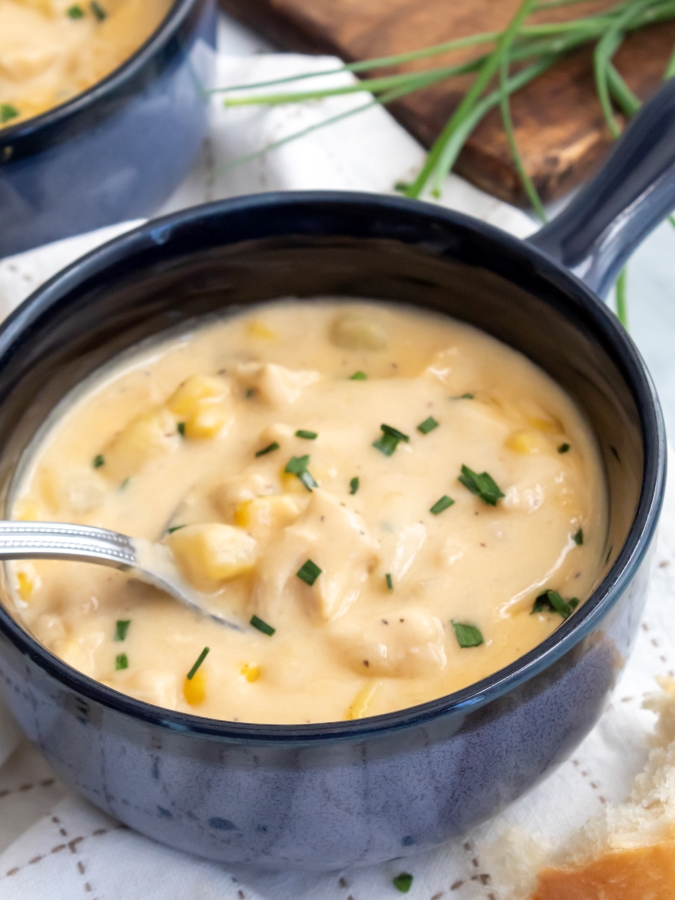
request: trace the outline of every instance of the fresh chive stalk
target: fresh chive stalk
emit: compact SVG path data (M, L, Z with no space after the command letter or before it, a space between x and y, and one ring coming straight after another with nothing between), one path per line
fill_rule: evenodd
M383 434L371 445L387 456L393 455L400 441L409 442L409 436L395 428L385 424L380 425Z
M187 675L187 680L192 680L200 667L203 663L210 650L211 649L207 646L203 648L203 649Z
M167 529L167 534L172 534L177 531L187 527L185 524L179 524L181 525L172 526Z
M264 634L268 636L274 635L276 629L271 626L263 620L256 615L253 615L250 620L250 625L258 630Z
M315 563L311 559L307 559L306 561L296 573L297 577L308 585L313 586L319 576L322 572L322 569Z
M350 494L352 495L356 494L360 486L360 481L359 477L353 477L350 482Z
M452 620L452 624L454 629L455 635L460 648L470 648L482 645L484 642L484 638L480 630L475 626L466 623L462 623Z
M365 372L359 370L355 372L351 375L349 380L362 381L367 379L367 376Z
M318 433L302 429L300 429L295 432L295 436L302 439L309 440L315 440L318 436Z
M584 541L584 537L582 528L579 528L577 532L573 535L573 539L576 545L579 546L583 545Z
M385 580L387 588L389 593L393 593L394 590L392 574L388 573L385 576Z
M101 22L107 18L107 12L101 5L97 0L92 0L91 4L90 4L92 12L98 21Z
M439 422L435 418L430 416L422 422L417 426L417 430L424 435L426 435L435 429L439 426Z
M407 893L410 891L413 881L413 875L407 872L403 872L392 879L392 883L397 890L402 893Z
M561 443L563 444L559 445L557 449L559 454L564 454L568 452L571 448L569 443Z
M120 642L125 640L127 635L131 620L117 620L116 624L115 635L114 640Z
M444 495L430 508L430 512L434 515L438 515L445 510L454 504L455 502L453 499L446 495Z
M127 669L129 665L128 660L127 654L121 653L116 656L116 665L115 667L117 671Z
M473 494L478 497L484 503L492 506L496 506L499 500L505 496L491 476L486 472L479 474L475 472L465 465L463 465L458 480Z
M559 593L553 590L548 589L538 596L534 602L531 614L549 611L559 613L563 619L567 619L579 604L578 598L572 598L566 602Z
M255 453L255 458L261 457L279 449L280 449L280 444L275 441L265 447Z
M84 17L84 12L81 6L77 5L73 5L68 8L66 12L68 17L75 20L80 19Z
M185 431L186 423L184 422L179 422L177 425L177 431L181 436L185 436Z
M105 459L102 454L98 454L94 459L92 464L95 469L105 466Z
M292 457L285 467L285 472L289 474L294 474L310 492L318 485L308 470L309 458L309 454L301 457Z

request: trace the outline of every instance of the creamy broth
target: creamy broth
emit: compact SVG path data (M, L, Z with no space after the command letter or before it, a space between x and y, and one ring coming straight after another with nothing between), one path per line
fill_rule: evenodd
M65 0L0 0L0 127L7 127L42 113L73 98L101 80L122 64L153 34L169 11L172 0Z
M56 410L30 454L13 496L13 517L99 525L168 545L185 575L198 589L212 594L214 607L246 625L240 633L198 616L157 590L112 570L79 563L37 561L10 566L20 618L36 637L65 662L102 683L155 705L220 719L267 723L304 723L358 718L404 708L451 693L511 663L550 635L592 590L600 574L607 530L604 476L592 431L566 393L527 358L471 326L405 306L328 300L273 302L139 347L90 380Z

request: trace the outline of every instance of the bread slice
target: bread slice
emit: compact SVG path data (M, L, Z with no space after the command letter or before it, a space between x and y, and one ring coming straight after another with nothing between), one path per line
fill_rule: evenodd
M608 805L601 813L589 821L564 849L537 871L534 887L529 894L517 893L514 898L527 896L529 900L675 900L675 680L660 679L662 693L644 704L659 715L652 749L645 771L637 776L629 799L617 806Z

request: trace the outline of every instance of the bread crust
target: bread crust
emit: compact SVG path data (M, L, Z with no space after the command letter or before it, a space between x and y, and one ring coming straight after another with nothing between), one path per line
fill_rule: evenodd
M536 887L529 900L675 900L675 840L655 845L605 853L585 866L574 869L543 868L538 874Z

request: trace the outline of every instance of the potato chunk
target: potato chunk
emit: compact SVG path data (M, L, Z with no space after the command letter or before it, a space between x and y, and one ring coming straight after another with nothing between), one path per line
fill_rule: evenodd
M372 312L366 312L347 311L339 314L333 322L331 330L331 338L333 343L340 347L351 350L385 350L388 343L388 337L386 325L377 319Z
M256 559L256 541L241 529L218 523L209 523L187 526L171 534L168 539L169 546L183 574L197 589L207 592L218 590L224 582L250 570L254 566Z
M227 399L230 395L231 388L229 382L221 377L195 374L190 376L182 382L166 403L168 408L178 416L186 416L193 413L202 402L207 401L213 403Z
M334 624L332 637L335 648L346 664L356 672L373 676L406 677L431 677L446 665L444 630L440 620L421 606L408 606L396 608L384 606L375 610L371 608L358 613L353 613Z
M100 474L120 483L126 478L135 474L148 462L175 451L179 447L181 438L177 431L174 417L165 408L160 408L137 416L104 447L101 454L103 461L99 469Z
M246 530L258 540L268 538L294 522L298 517L303 505L298 498L285 494L266 497L262 497L242 502L235 507L234 519L235 525Z

